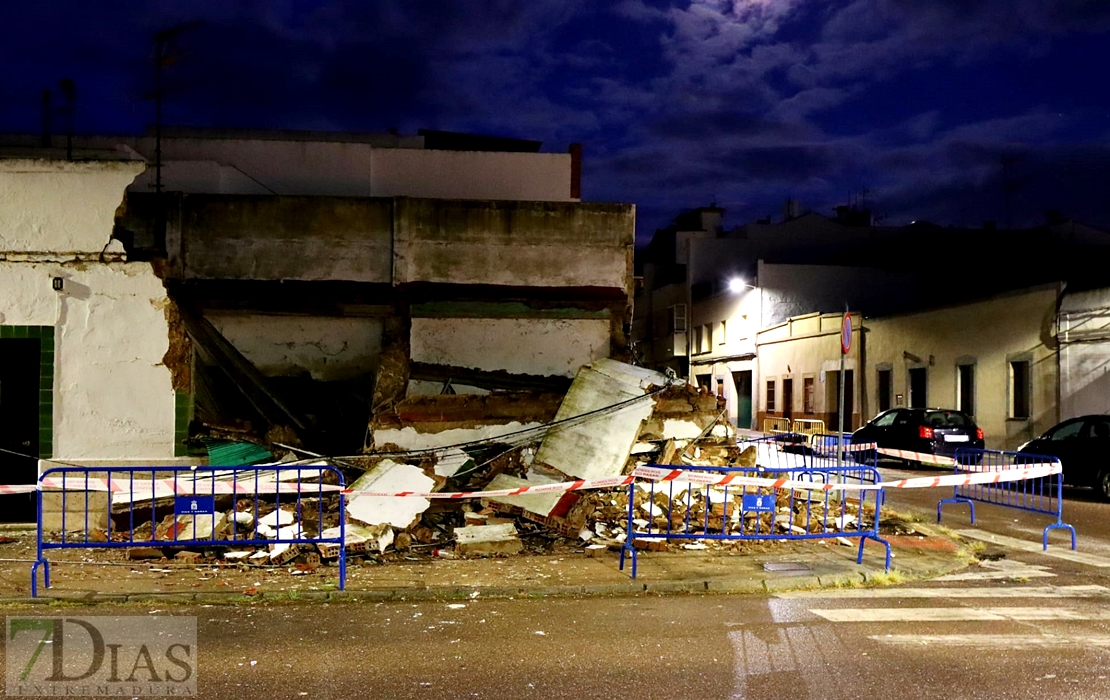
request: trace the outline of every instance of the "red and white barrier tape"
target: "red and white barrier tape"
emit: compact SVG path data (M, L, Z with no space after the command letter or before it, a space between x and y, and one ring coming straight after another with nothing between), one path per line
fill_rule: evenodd
M1057 463L1041 463L990 471L978 471L973 467L967 468L972 474L914 478L876 484L860 483L828 483L776 478L723 475L662 467L638 467L629 475L590 480L580 480L489 491L455 492L400 492L394 493L344 489L342 493L349 496L385 497L413 497L451 500L516 496L530 494L555 493L627 486L638 478L656 482L686 482L706 486L751 486L778 489L835 491L878 490L885 488L922 488L996 483L1040 478L1061 473L1061 465ZM174 495L205 495L340 492L339 486L321 484L222 482L198 484L171 480L137 481L88 477L84 479L47 477L41 481L43 490L105 491L131 494L135 499L164 497ZM0 494L32 493L39 488L35 485L0 485Z
M860 483L819 483L781 478L776 479L727 475L723 476L705 473L655 467L640 467L634 470L633 476L655 481L678 481L710 486L742 485L777 489L834 491L879 490L886 488L923 488L997 483L1038 478L1060 473L1060 464L1043 464L1005 470L964 475L914 478L876 484Z
M880 454L923 463L948 466L954 466L958 463L954 458L940 455L887 448L877 448Z
M176 495L195 495L199 496L237 494L312 493L340 491L340 487L326 484L303 484L283 482L225 481L200 481L165 479L140 479L89 477L47 477L40 480L43 491L67 490L72 491L109 491L116 494L131 494L138 498L162 497ZM33 492L39 488L35 485L24 485L6 486L0 485L0 493L22 493Z
M358 496L381 497L417 497L431 499L457 499L503 497L534 494L620 487L632 483L635 477L634 472L632 475L589 480L579 480L571 482L560 482L508 489L467 492L407 492L393 493L345 490L343 494Z

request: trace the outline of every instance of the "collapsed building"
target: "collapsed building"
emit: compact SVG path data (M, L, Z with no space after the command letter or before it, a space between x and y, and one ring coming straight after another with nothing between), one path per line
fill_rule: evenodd
M422 154L407 171L398 144L391 142L392 185L370 177L363 195L332 173L309 187L298 169L245 173L243 163L213 169L182 161L168 168L164 191L141 191L151 171L135 144L116 151L80 151L80 163L26 152L0 162L0 261L13 288L0 309L0 345L28 339L27 401L13 407L28 439L5 446L27 484L50 460L88 465L250 464L277 457L329 456L361 490L481 490L621 474L637 463L675 457L678 445L723 430L717 398L627 363L633 277L634 206L578 202L578 156L515 152ZM352 530L354 538L373 539L379 549L458 542L462 551L512 552L517 521L574 537L586 523L580 495L544 493L432 507L426 500L350 498L346 515L369 530ZM118 503L94 499L45 499L48 524L80 501L107 519ZM287 136L266 146L312 161L311 152L336 144ZM346 152L348 167L374 168L383 148L362 142ZM434 197L406 196L428 190L416 172L449 166L458 184L436 171ZM498 179L539 200L488 199ZM180 528L150 522L151 541ZM269 182L266 193L235 190L247 182ZM213 147L203 157L232 159Z

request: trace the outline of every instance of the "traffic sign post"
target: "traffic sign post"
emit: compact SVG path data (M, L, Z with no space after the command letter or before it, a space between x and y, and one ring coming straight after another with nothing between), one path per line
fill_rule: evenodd
M850 313L846 311L843 317L841 333L841 351L840 360L838 401L837 462L838 467L842 466L843 452L844 419L845 399L845 357L850 351L852 340L852 325Z

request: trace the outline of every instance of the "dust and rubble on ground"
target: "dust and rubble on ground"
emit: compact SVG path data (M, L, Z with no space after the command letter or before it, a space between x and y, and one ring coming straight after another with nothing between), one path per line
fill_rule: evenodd
M630 474L636 467L649 464L756 468L756 449L739 446L725 416L724 400L698 387L668 379L664 374L606 359L582 367L560 401L543 392L503 392L418 396L400 400L370 418L371 441L363 455L321 460L343 471L352 494L341 513L339 493L323 491L293 504L272 495L219 497L215 514L167 515L138 523L134 505L115 506L110 532L93 531L90 538L136 543L126 551L129 560L173 560L201 565L217 562L243 567L284 566L300 572L337 563L339 543L238 545L235 540L339 538L342 518L347 562L356 565L450 557L473 557L572 552L593 558L621 548L627 536L630 492L634 530L684 530L694 537L678 542L641 537L632 544L648 550L742 550L754 543L696 538L698 533L787 532L810 531L824 514L820 504L802 498L792 505L787 491L761 490L776 497L775 512L741 513L737 499L739 492L713 487L684 488L673 497L638 481L635 488L554 492L466 499L437 499L360 495L356 492L390 493L481 492ZM326 481L334 472L309 471L304 483ZM207 540L203 548L185 548L172 544L181 539Z

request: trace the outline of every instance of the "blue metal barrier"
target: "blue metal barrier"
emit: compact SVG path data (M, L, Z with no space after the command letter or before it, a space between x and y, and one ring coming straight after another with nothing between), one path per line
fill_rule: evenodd
M971 523L975 524L975 501L987 503L1056 517L1056 522L1048 525L1043 532L1043 549L1048 548L1048 534L1051 530L1060 529L1070 532L1071 538L1071 548L1076 550L1076 533L1074 527L1063 522L1062 515L1062 473L1039 478L988 484L977 484L954 487L953 498L940 500L937 507L937 523L941 522L942 506L946 503L965 503L969 505ZM969 448L961 448L956 453L957 466L954 473L963 474L974 472L996 472L1007 469L1018 469L1041 464L1059 464L1059 458L1031 454Z
M623 571L626 555L630 555L632 579L637 575L636 540L642 538L669 540L792 540L858 537L860 541L857 563L862 563L865 542L869 539L882 543L886 549L885 566L889 571L891 560L891 546L879 537L880 501L877 490L841 491L778 489L737 484L715 486L673 481L636 481L629 485L626 537L621 549L620 567ZM732 467L682 466L683 471L713 474L807 481L818 484L831 482L869 484L879 483L881 478L871 466L850 466L773 470ZM647 505L647 518L636 518L637 490L647 497L640 502Z
M265 466L221 467L62 467L47 469L39 475L37 502L37 558L31 570L31 596L37 596L38 570L42 568L45 587L50 588L50 563L46 558L46 550L78 548L163 547L228 547L288 545L286 552L296 556L302 544L338 550L339 589L344 590L346 570L344 478L340 471L331 466ZM55 533L44 530L44 495L60 494L60 526ZM294 523L283 527L279 515L275 527L259 533L259 520L274 511L288 511ZM334 520L338 536L324 536L327 521ZM338 499L338 510L325 507L326 499ZM93 493L104 493L107 499L93 499ZM158 523L170 520L164 532ZM145 531L137 538L136 529Z

